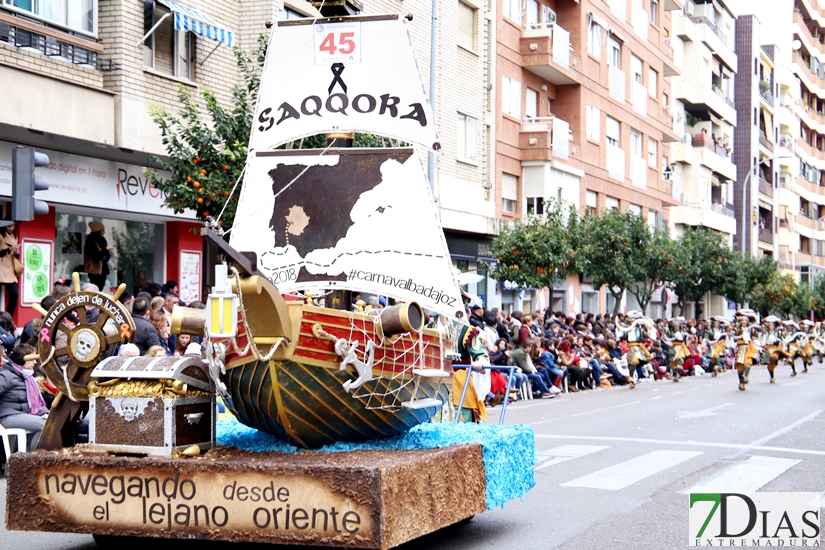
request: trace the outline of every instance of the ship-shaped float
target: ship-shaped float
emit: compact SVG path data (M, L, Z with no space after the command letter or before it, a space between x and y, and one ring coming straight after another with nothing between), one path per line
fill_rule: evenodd
M206 333L208 359L224 400L241 422L302 447L315 447L338 441L360 441L397 434L431 418L446 405L451 362L446 358L455 346L452 319L463 303L417 147L288 149L310 135L368 131L386 144L410 143L425 149L440 150L432 109L427 101L405 24L397 15L346 20L280 22L273 32L264 68L243 186L228 244L211 230L204 236L226 263L226 279L220 273L216 291L237 309L237 331L221 332L225 311L216 305L204 314L182 308L174 313L173 332ZM355 311L343 290L391 298L398 304L364 313ZM437 329L425 328L425 311L437 321Z

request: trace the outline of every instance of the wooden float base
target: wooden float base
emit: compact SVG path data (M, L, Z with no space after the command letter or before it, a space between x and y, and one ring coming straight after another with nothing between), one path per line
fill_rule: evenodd
M359 451L335 453L305 452L291 454L259 453L220 448L195 458L112 456L79 448L14 454L9 461L7 488L6 525L11 530L81 533L109 536L145 537L389 549L485 511L485 475L479 443L432 450L410 451Z

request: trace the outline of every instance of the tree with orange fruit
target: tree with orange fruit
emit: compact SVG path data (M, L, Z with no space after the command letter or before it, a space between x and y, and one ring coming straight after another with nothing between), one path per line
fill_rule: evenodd
M227 227L231 227L235 215L240 186L233 191L245 165L254 107L257 99L261 70L266 55L267 38L261 35L256 49L248 55L236 47L234 51L243 80L243 85L232 87L232 107L228 110L221 105L212 91L203 88L201 95L208 117L202 115L201 108L192 93L180 86L177 92L182 109L174 116L160 106L152 106L151 115L161 131L162 139L167 151L167 157L155 159L162 169L171 173L166 179L155 170L147 169L147 176L153 180L153 185L164 193L166 206L180 214L190 209L196 212L199 219L204 220L208 216L216 216L226 207L219 223Z

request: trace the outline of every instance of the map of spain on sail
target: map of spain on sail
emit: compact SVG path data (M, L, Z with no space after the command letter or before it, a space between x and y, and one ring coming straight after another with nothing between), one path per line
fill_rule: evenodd
M258 270L278 287L281 293L302 292L323 293L331 289L342 288L391 297L403 301L416 301L426 308L451 316L460 305L460 296L451 261L420 158L412 148L384 148L362 149L347 148L324 150L282 150L259 152L250 161L229 242L239 251L256 253Z
M397 153L359 154L341 156L337 165L331 166L320 165L308 166L300 164L280 164L269 172L273 191L277 197L270 222L276 248L293 246L304 259L313 250L334 248L339 241L344 238L353 224L352 209L364 192L372 190L382 182L381 165L391 159L403 163L411 156L409 152L402 151Z

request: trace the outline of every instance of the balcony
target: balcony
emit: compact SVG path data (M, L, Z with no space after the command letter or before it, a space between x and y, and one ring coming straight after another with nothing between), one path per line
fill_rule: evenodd
M760 129L759 142L765 148L772 153L774 149L774 145L768 138L765 132Z
M773 233L769 229L765 228L759 228L759 241L763 243L767 243L768 244L773 245Z
M759 192L768 197L773 198L773 188L772 184L760 176L759 178Z
M725 234L732 235L736 234L737 223L732 209L722 205L708 205L707 203L701 202L694 204L689 202L683 201L683 205L671 207L670 211L671 219L674 225L684 225L692 227L706 227Z
M621 103L625 103L625 73L612 65L609 65L609 93L612 98Z
M646 86L632 79L631 84L631 96L633 111L643 117L647 117L647 111L649 91Z
M797 51L792 53L792 60L800 68L802 73L815 88L821 88L823 84L822 79L811 69L809 61L804 59L800 53Z
M774 97L770 89L764 90L765 91L760 90L760 97L773 109L775 102ZM762 84L760 82L760 89L762 88Z
M736 167L733 163L729 152L724 146L716 144L708 134L696 134L692 139L692 144L694 148L694 154L697 162L726 178L732 180L736 180Z
M725 205L718 203L713 203L711 206L711 210L731 218L735 218L735 214L734 210L731 205Z
M522 30L522 36L520 40L520 50L524 67L543 79L558 85L580 84L582 67L581 57L572 50L569 39L569 33L557 24L553 23L539 23L529 25Z
M723 33L706 17L691 17L675 15L673 29L674 34L690 41L700 41L705 43L713 52L717 54L725 65L735 69L737 66L737 57L728 41L728 37Z
M606 152L607 156L606 161L609 177L623 182L625 178L626 153L619 147L608 143L606 147Z
M522 161L538 160L543 161L558 160L563 161L575 167L579 166L581 151L580 145L572 141L568 123L557 117L538 117L529 119L521 124L519 136L519 145L521 152Z
M647 179L648 164L645 158L635 156L631 155L630 158L631 181L633 186L642 189L646 189Z
M691 111L694 107L698 110L705 110L705 108L709 108L721 118L734 125L737 123L735 105L732 100L726 97L722 90L712 85L699 85L682 78L674 80L672 84L672 92L674 97L683 101L686 105L686 110Z

